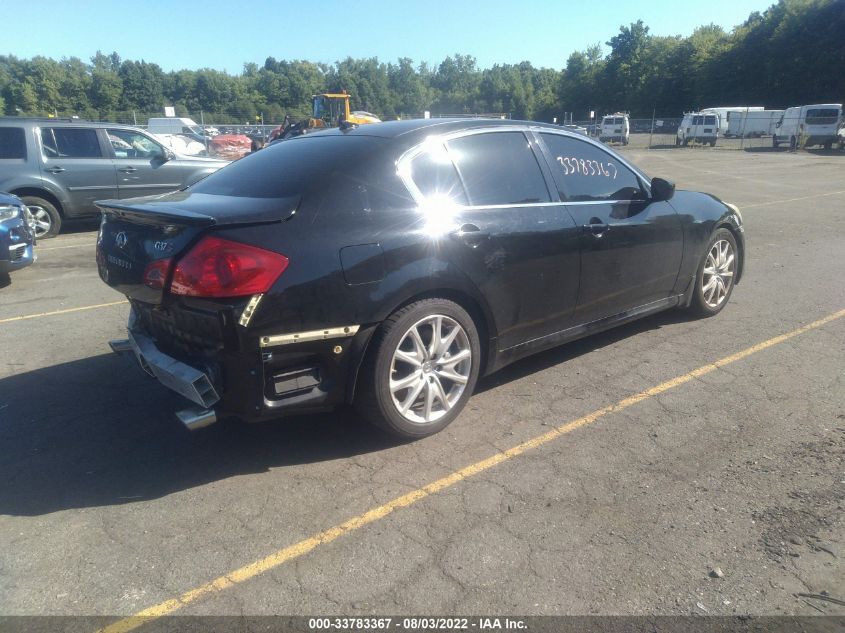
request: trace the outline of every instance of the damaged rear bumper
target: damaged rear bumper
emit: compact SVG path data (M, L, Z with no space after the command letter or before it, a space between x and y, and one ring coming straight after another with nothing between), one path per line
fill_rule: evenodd
M256 422L288 415L328 410L347 401L354 390L355 376L372 329L361 329L356 325L288 333L247 333L244 329L243 336L231 347L227 346L210 355L190 354L159 341L158 336L146 331L145 321L137 317L134 307L127 327L128 338L109 342L113 352L134 356L143 370L166 387L189 400L193 405L176 415L189 430L214 423L218 417L234 416L248 422Z

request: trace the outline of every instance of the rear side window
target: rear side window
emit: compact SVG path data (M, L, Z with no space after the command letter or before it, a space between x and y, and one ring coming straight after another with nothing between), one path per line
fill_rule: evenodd
M190 188L193 192L228 196L262 198L286 198L300 195L306 190L324 186L332 176L348 174L359 169L361 162L370 159L385 141L381 138L364 136L314 135L287 140L247 156L210 175Z
M540 134L551 153L553 175L562 200L574 202L579 201L603 201L642 200L648 198L637 175L613 155L585 141L554 134Z
M96 129L70 128L46 128L41 131L44 154L49 158L101 158L102 154L97 135Z
M26 159L26 148L24 132L23 128L9 127L0 127L0 159Z
M479 206L494 205L512 205L549 202L550 198L540 167L525 135L520 132L492 132L471 135L451 140L447 144L460 173L471 204Z
M430 148L414 158L410 164L410 177L423 196L427 199L440 199L447 198L455 203L464 205L468 204L467 198L455 167L448 153L442 145Z
M827 125L836 123L839 116L839 111L835 109L809 109L806 114L806 122L810 125Z

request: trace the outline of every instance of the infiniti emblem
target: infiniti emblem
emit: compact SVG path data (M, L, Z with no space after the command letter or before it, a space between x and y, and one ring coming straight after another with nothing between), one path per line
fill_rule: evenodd
M125 232L121 231L115 237L115 245L119 248L123 249L126 245L128 240Z

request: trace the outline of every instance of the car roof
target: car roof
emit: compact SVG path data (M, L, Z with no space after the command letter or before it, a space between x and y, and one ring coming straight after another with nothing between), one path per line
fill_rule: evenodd
M378 123L360 125L354 128L341 129L334 128L312 133L299 138L335 135L376 137L395 140L407 146L418 142L421 138L431 134L446 134L481 128L509 127L540 128L566 133L573 134L570 130L560 126L541 122L504 119L482 118L444 118L442 119L415 119L395 121L386 121Z
M0 126L9 126L13 125L17 126L62 127L113 128L129 129L136 130L136 126L117 123L105 122L97 122L79 119L32 118L22 117L0 117Z

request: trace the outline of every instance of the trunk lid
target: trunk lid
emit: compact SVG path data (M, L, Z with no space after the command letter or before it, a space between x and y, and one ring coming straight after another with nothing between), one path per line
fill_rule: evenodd
M173 263L190 248L201 235L217 227L227 227L235 225L280 223L294 215L300 198L255 198L233 197L181 191L153 197L103 201L96 203L104 213L98 237L96 258L100 277L107 284L128 297L147 303L161 304L168 273L172 271ZM147 271L162 283L145 283L145 275Z

